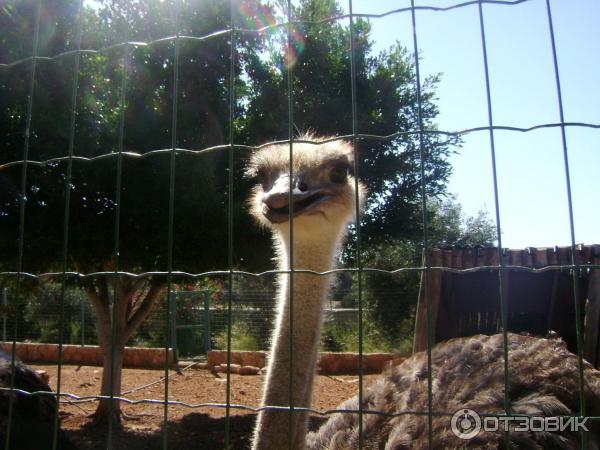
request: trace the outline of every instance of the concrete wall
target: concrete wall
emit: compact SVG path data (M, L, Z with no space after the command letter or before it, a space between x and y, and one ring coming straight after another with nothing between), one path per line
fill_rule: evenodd
M27 343L16 342L16 354L17 358L26 363L50 363L54 364L58 363L59 349L58 344ZM126 347L124 357L124 367L160 368L164 367L165 355L165 348L148 348ZM102 366L103 360L103 355L100 347L91 345L90 346L68 345L66 344L62 346L62 362L66 364L83 365ZM12 342L2 342L0 346L4 351L10 355L12 351ZM169 349L168 355L169 365L174 364L174 357L172 349Z
M354 353L320 353L318 364L318 372L322 374L354 374L358 373L358 354ZM389 365L394 365L399 364L407 358L407 355L384 353L372 353L370 354L363 354L363 367L364 373L380 373ZM248 351L236 351L231 353L231 363L242 366L255 366L261 368L266 365L266 352ZM227 351L210 351L208 354L208 361L207 365L209 369L222 365L227 363Z

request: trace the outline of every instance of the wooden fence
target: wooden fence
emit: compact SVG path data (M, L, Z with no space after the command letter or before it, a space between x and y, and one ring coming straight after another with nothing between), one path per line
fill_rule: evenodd
M588 361L597 366L600 362L599 330L600 326L600 269L592 266L600 266L600 245L577 246L574 256L576 266L580 268L573 277L571 247L506 249L501 252L503 269L502 284L502 295L506 308L507 330L514 332L527 332L537 335L545 335L551 330L559 334L566 342L571 351L576 352L576 308L579 309L579 326L583 339L583 354ZM424 351L427 347L427 308L431 316L431 334L433 343L456 337L481 333L488 334L500 332L502 328L500 300L499 254L497 248L451 248L447 249L429 249L428 256L430 271L422 271L413 352Z

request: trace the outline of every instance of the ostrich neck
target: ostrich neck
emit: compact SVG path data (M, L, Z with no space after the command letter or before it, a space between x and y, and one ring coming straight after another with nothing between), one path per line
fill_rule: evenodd
M263 394L262 405L290 406L307 408L311 406L313 381L316 365L323 319L323 307L330 290L331 275L319 275L304 273L295 273L291 276L287 274L281 276L278 298L278 310L267 372L266 384ZM320 238L318 243L313 241L317 238L313 235L308 244L297 238L293 253L293 268L324 272L334 268L334 257L341 240L341 235L331 239ZM288 448L289 434L289 411L265 410L259 414L253 446L254 450L282 450ZM301 411L295 411L292 418L292 438L294 450L301 450L305 448L308 413ZM289 270L290 243L285 237L279 236L280 244L279 249L280 269Z

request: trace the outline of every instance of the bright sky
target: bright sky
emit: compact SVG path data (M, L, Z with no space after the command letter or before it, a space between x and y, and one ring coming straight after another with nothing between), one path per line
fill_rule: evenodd
M524 127L559 122L558 105L545 0L532 0L515 6L484 4L484 11L494 125ZM570 236L564 163L560 129L552 128L526 133L495 131L502 241L503 247L570 245ZM452 131L488 125L485 80L477 4L446 12L421 11L416 14L422 76L442 72L443 76L438 88L439 129ZM596 0L555 0L551 2L564 105L565 121L600 124L600 3ZM600 129L570 127L566 130L574 206L575 238L577 243L600 244ZM487 130L466 135L461 153L452 158L454 172L448 187L469 214L474 214L484 206L494 218L494 202L489 134ZM397 40L412 50L413 46L410 11L371 21L377 48L385 48ZM354 13L379 13L411 5L409 0L353 0ZM417 5L445 6L461 2L444 0L416 0Z

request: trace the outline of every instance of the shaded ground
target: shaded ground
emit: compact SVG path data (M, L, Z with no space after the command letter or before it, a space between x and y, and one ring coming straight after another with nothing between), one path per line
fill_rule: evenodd
M205 370L188 369L179 373L169 371L168 398L172 401L181 401L196 407L191 408L183 405L169 405L168 410L167 436L168 448L176 450L200 449L205 450L224 450L227 424L224 408L198 404L226 402L227 383L225 374L214 375ZM165 397L165 382L149 385L165 376L164 370L125 369L123 379L123 397L133 400L153 399L160 402L131 405L123 404L123 411L128 417L124 422L123 430L113 433L112 446L114 450L162 449L164 438L164 406L161 402ZM76 403L65 400L61 405L62 427L80 450L98 450L107 448L108 428L92 425L88 415L95 410L97 402ZM333 409L342 401L355 395L359 389L357 376L317 376L313 407L320 410ZM99 394L102 368L82 366L62 366L61 391L83 396ZM259 405L264 376L243 376L232 374L230 387L231 403L254 407ZM233 449L247 449L256 414L242 409L232 408L230 420L230 440ZM57 367L36 365L35 369L47 371L50 376L50 385L54 390L57 386ZM365 385L374 377L366 376Z

